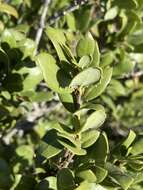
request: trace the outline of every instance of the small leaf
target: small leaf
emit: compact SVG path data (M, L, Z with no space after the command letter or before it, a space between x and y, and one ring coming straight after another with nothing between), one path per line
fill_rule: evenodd
M109 146L107 137L105 133L101 134L97 141L90 147L89 148L88 152L87 153L87 154L90 158L94 159L96 163L103 164L107 159L107 158L109 151Z
M16 154L22 158L29 161L29 163L31 163L32 164L34 156L34 151L32 147L28 145L21 145L23 146L19 146L16 150Z
M36 87L36 85L40 83L40 80L41 82L43 78L42 73L39 67L27 68L29 67L22 67L21 69L16 72L23 75L23 76L27 76L22 78L24 78L23 81L23 92L26 91L34 90Z
M38 55L36 59L37 64L39 65L42 71L43 75L44 78L49 88L50 88L54 91L60 93L68 93L72 91L68 88L69 79L70 80L66 74L62 71L60 69L56 64L56 60L54 59L52 55L46 53L42 53Z
M98 44L95 40L95 44L94 51L92 57L93 59L91 65L91 66L95 67L99 66L100 60L100 54Z
M58 139L58 142L69 150L74 154L79 155L85 155L86 154L86 150L82 149L81 148L76 146L68 140L64 139Z
M142 149L143 145L143 139L141 139L136 142L135 143L132 147L131 154L135 155L142 154L143 152L143 147Z
M83 149L84 148L86 148L94 144L97 140L100 134L100 132L95 130L91 130L93 131L86 131L81 134L81 140Z
M10 46L8 47L15 48L17 44L16 41L14 34L10 31L12 30L5 29L2 34L1 39L2 43L6 43Z
M74 14L70 13L71 14L66 14L67 26L68 24L69 29L73 30L71 31L76 31L76 23L75 19Z
M70 84L71 87L82 86L86 86L96 83L98 80L99 82L100 76L100 71L99 69L90 67L91 68L88 68L81 72L73 78L73 79Z
M90 88L86 91L84 96L85 100L89 101L90 100L94 99L103 93L105 89L109 83L111 79L112 74L112 70L114 70L110 67L105 67L107 68L104 68L102 76L101 74L101 78L100 82L96 85Z
M111 64L112 64L112 63L114 59L114 53L113 52L108 50L108 52L106 52L106 53L102 55L101 60L101 64L100 64L102 68Z
M108 171L102 167L95 165L95 166L90 169L94 172L94 175L95 173L97 180L96 178L96 183L101 183L106 177L108 173Z
M46 33L48 37L51 41L54 47L55 48L59 58L61 61L69 61L65 58L67 57L65 56L61 46L63 43L65 46L66 39L64 34L62 30L53 28L51 27L47 27L46 29Z
M27 38L25 39L24 39L19 42L17 43L19 44L17 44L19 48L23 54L23 59L28 58L26 57L30 57L33 58L35 53L36 47L36 43L32 40Z
M118 7L115 6L115 7L110 8L106 13L104 17L105 20L112 20L113 19L117 16L118 12Z
M100 185L96 185L95 183L89 183L86 181L83 182L79 185L80 186L75 189L76 190L108 190Z
M15 17L16 18L18 18L18 13L15 8L10 5L9 5L5 3L1 3L0 1L0 12L3 12L11 15Z
M48 159L56 155L62 151L63 146L60 145L60 143L58 143L57 139L57 135L55 131L53 130L50 131L46 134L40 143L39 147L38 148L38 154L39 154L46 158L47 159Z
M110 177L113 182L120 185L124 190L128 190L130 188L134 181L134 178L129 174L124 172L118 167L111 164L107 164L109 165L107 166L109 171L109 176L112 176Z
M91 60L90 56L86 55L82 57L81 58L79 61L78 66L82 68L82 69L88 67L90 65L91 61Z
M59 94L60 101L61 101L65 108L69 111L73 113L76 111L76 107L75 104L74 99L71 93L66 93L62 94Z
M81 57L87 55L92 55L94 53L95 43L93 39L88 37L86 37L80 40L79 41L76 48L78 58L79 57Z
M89 183L93 183L96 182L96 175L94 174L95 173L91 171L93 170L87 169L89 170L84 170L77 173L76 176L80 178L89 182Z
M57 190L57 178L52 176L48 177L47 177L41 181L40 182L40 183L36 185L36 190L52 190L50 189L55 190Z
M100 127L104 122L106 118L106 115L104 110L98 110L94 112L87 118L87 120L82 129L82 131L85 131L89 129L96 129Z
M126 149L129 148L130 145L132 144L136 137L136 133L135 135L134 131L130 130L130 131L127 138L126 139L122 144L122 147L123 145Z
M71 171L71 170L68 169L68 168L64 168L62 169L58 172L57 179L57 190L74 190L75 188L75 184L73 175Z
M113 5L118 6L120 8L127 9L128 10L137 8L138 4L137 4L136 0L128 0L124 1L120 0L114 0L113 3Z

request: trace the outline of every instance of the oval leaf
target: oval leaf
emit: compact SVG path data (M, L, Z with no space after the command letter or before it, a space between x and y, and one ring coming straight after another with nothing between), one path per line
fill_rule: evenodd
M73 80L72 80L70 85L71 87L82 86L87 86L97 82L98 80L99 82L100 76L100 71L99 69L90 67L90 68L87 69L81 72L77 75L75 76Z
M80 40L79 41L76 48L77 56L80 57L87 55L92 55L94 52L95 44L94 40L88 37L86 37Z
M94 129L92 128L96 129L100 127L104 122L106 118L106 115L104 110L98 110L94 112L88 117L88 118L82 129L82 131L85 131L89 129Z
M38 55L36 59L37 64L39 65L42 71L43 75L44 78L49 88L50 88L54 91L60 93L68 93L72 91L68 88L69 79L70 80L64 72L60 72L60 68L56 65L56 60L50 54L44 53L42 53Z
M0 3L0 12L3 12L11 15L15 17L16 18L18 18L18 13L15 8L5 3Z
M110 67L107 68L106 67L103 71L103 76L102 74L100 83L95 86L92 86L94 87L88 89L85 94L84 96L87 101L94 99L100 95L100 93L101 95L109 83L111 79L112 74L112 70L114 70Z

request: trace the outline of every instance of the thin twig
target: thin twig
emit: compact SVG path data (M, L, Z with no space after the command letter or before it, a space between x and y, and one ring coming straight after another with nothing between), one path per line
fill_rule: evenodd
M123 78L132 78L139 77L143 76L143 70L140 71L132 72L122 77Z
M64 161L62 159L60 162L57 166L60 170L63 168L67 168L68 167L70 163L72 163L74 155L74 154L67 149L66 149L64 157L65 158Z
M38 47L43 33L44 27L45 29L46 16L48 11L48 7L51 1L52 0L45 0L45 2L43 8L42 15L41 15L39 27L36 34L35 41L37 46L37 50L38 50ZM35 52L37 53L37 51Z
M69 6L63 10L56 13L50 17L49 17L48 21L49 25L53 25L53 24L64 16L72 12L73 12L78 9L82 6L89 2L89 0L75 0L74 3L73 3Z

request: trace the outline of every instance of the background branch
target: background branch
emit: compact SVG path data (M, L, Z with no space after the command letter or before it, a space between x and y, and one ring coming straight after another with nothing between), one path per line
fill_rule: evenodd
M45 29L46 16L48 11L48 7L51 1L52 0L45 0L43 7L42 15L41 15L39 27L36 34L35 41L37 46L37 50L38 50L38 47L43 33L44 27ZM37 53L37 51L35 52Z
M89 2L89 0L75 0L77 1L73 1L75 2L73 3L69 6L63 10L56 13L50 17L49 17L48 21L49 25L52 25L61 18L67 14L71 13L72 12L73 12L78 9L82 6Z

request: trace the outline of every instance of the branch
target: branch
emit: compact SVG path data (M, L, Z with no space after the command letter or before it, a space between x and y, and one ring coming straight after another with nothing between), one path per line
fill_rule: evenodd
M68 7L64 10L60 11L56 13L50 17L49 17L48 21L49 25L52 25L61 18L66 15L70 13L70 12L74 12L76 10L80 8L80 6L82 6L89 2L89 0L75 0L74 3L73 3Z
M46 16L48 11L48 7L51 1L52 0L45 0L45 2L43 8L42 15L41 15L39 27L36 34L35 40L37 47L38 50L38 48L43 32L44 28L45 28ZM37 50L36 49L36 51L37 54Z

